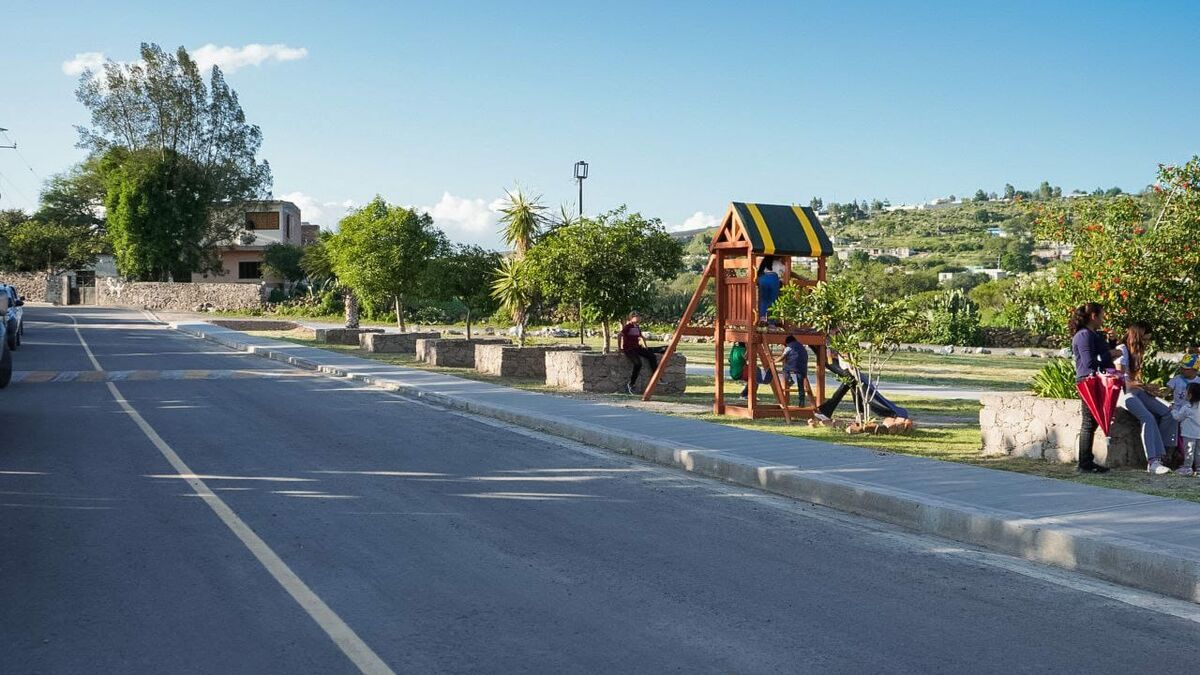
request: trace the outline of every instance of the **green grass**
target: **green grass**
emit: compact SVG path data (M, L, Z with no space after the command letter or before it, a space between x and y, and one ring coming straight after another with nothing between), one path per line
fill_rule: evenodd
M980 455L979 402L971 400L896 396L891 399L909 410L917 426L911 433L899 435L873 434L848 434L843 430L824 427L811 427L802 422L788 424L782 420L750 420L729 416L718 416L711 413L714 390L712 379L704 376L688 376L688 392L675 396L658 396L648 405L629 395L579 394L552 389L539 380L524 380L483 375L471 369L432 367L406 354L368 354L353 346L318 344L302 331L262 331L255 334L412 368L442 373L524 390L650 409L656 412L792 437L853 446L1022 473L1159 496L1200 502L1200 480L1174 476L1152 477L1140 470L1114 470L1104 475L1076 475L1072 465L1005 457L984 457ZM1017 359L1015 363L993 366L996 372L1025 373L1038 359ZM948 360L944 368L965 368L984 356L937 357ZM903 354L909 364L922 364L931 355ZM853 414L848 404L844 402L838 413L847 417ZM726 396L731 402L740 388L728 387ZM692 347L712 347L708 345L688 345ZM763 401L771 395L763 391Z

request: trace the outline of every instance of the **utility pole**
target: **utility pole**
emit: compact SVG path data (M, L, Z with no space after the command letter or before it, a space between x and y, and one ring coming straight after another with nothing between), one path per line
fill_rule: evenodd
M16 150L17 146L15 142L11 145L0 145L0 149L11 149ZM8 129L0 127L0 132L4 132L8 131Z

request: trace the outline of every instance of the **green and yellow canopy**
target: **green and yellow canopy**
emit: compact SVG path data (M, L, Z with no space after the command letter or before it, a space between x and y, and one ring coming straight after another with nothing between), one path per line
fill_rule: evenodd
M815 212L810 207L733 202L731 209L751 242L753 252L769 255L817 257L833 255L833 244L822 227Z

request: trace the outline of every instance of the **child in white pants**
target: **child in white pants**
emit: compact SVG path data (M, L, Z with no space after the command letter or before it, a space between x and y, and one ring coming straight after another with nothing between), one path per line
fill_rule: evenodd
M1187 385L1186 396L1178 398L1174 403L1171 410L1172 417L1180 422L1180 435L1183 441L1184 453L1184 461L1176 474L1181 476L1196 475L1200 470L1200 383L1191 383Z

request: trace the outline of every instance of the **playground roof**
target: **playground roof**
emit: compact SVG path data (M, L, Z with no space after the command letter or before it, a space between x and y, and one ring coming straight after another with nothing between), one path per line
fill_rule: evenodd
M833 245L820 223L815 212L810 207L733 202L731 208L747 233L754 252L769 255L801 256L810 257L829 256L833 254Z

